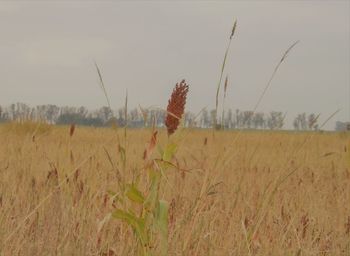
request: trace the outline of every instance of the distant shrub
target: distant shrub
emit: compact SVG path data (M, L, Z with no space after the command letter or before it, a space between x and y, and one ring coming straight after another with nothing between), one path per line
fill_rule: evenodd
M73 123L79 125L92 126L99 127L104 126L104 123L102 119L101 118L93 117L85 117L77 113L64 113L66 114L61 114L58 118L56 124L61 125L69 125Z

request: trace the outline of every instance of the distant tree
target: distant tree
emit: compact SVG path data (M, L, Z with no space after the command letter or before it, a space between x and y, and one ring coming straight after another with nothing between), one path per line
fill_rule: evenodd
M207 109L203 109L202 113L201 114L200 123L200 127L203 128L208 128L210 125L210 120L209 115Z
M105 123L113 117L113 111L108 107L106 106L104 106L100 108L97 112L97 118L101 119L104 123Z
M183 122L184 120L184 125L185 127L194 126L195 124L194 125L195 119L195 114L191 113L193 112L186 111L188 112L185 112L183 119L184 119Z
M210 111L210 124L211 126L216 125L217 125L216 118L216 110L214 109ZM214 127L215 129L220 127Z
M236 128L242 128L242 117L241 113L239 109L236 109L235 113L236 121Z
M244 128L248 128L248 129L252 128L253 118L254 112L252 111L244 111L243 114L243 126Z
M117 121L119 126L124 126L126 125L125 114L125 109L123 106L121 109L120 107L117 111Z
M312 115L311 113L308 117L308 126L309 130L316 130L318 129L318 125L317 123L318 119L318 115L317 117L316 115L312 113Z
M60 109L58 106L49 104L47 105L40 105L35 108L31 108L30 111L30 119L34 120L45 121L49 123L56 123L57 119L59 115Z
M65 106L60 108L60 112L59 115L68 114L72 114L77 113L77 109L78 108L74 107Z
M83 114L75 113L65 113L63 114L62 114L58 117L57 124L62 125L76 124L81 125L91 126L95 126L100 127L98 126L103 126L104 124L103 120L97 117L88 117L81 115Z
M16 106L15 104L11 104L9 108L9 116L10 120L16 120L17 118Z
M302 113L297 115L293 122L293 126L295 130L317 130L319 129L318 120L318 116L314 114L313 113L308 115L306 113Z
M254 113L252 120L253 124L253 127L256 129L260 129L258 128L263 129L264 127L265 121L264 117L264 113L258 112L259 113Z
M77 109L77 113L81 116L85 118L87 116L88 112L88 110L83 106L82 106Z
M277 129L282 129L284 124L284 120L283 113L281 112L272 111L269 116L267 120L267 124L268 128L272 130Z
M234 128L233 127L232 128L234 120L233 119L233 114L232 109L229 109L227 112L227 114L225 114L224 119L224 127L230 129Z
M130 121L135 122L133 121L138 121L140 120L139 113L138 109L136 108L135 108L131 110L130 113Z
M307 130L308 124L306 116L306 113L302 113L300 116L301 129L303 130Z
M345 122L337 121L335 126L335 130L338 131L346 131L348 130L349 132L350 128L350 122Z
M299 113L295 119L294 118L293 125L296 130L307 130L308 128L308 123L306 115L306 113L301 113L300 115Z
M150 126L150 122L149 113L150 113L149 109L145 108L146 109L142 109L142 120L144 124L145 127L149 127Z
M27 104L23 103L17 103L16 106L17 110L17 114L20 121L28 120L30 117L30 113L31 109Z
M6 119L5 114L6 114L2 106L0 106L0 123L3 122L5 122L7 118Z
M127 121L129 127L138 127L154 125L158 127L163 127L166 112L159 109L142 109L140 112L136 107L125 114L125 108L120 108L114 112L108 107L105 106L93 111L89 111L86 107L71 107L67 106L61 107L49 104L45 105L39 105L35 107L30 107L23 103L16 103L6 107L0 106L0 122L11 120L16 120L21 121L29 119L37 121L44 121L53 124L69 124L73 123L83 125L103 126L113 123L121 127L125 126ZM261 112L245 111L228 109L222 116L222 122L215 128L226 129L233 129L237 128L244 129L282 129L284 124L284 117L283 112L273 111L267 114ZM207 128L211 127L215 122L215 110L211 110L203 109L200 114L198 124L195 121L196 116L192 113L188 111L183 115L183 125L187 127L191 124L196 127ZM319 117L314 114L299 113L293 120L293 126L295 130L318 130L319 126L317 122ZM337 122L336 127L337 130L346 130L348 123Z
M293 121L293 124L294 130L300 130L300 126L299 121L296 117Z
M11 104L7 111L7 118L10 120L22 121L30 118L30 107L24 103L17 103L15 104Z
M44 105L38 105L37 107L36 105L34 112L32 108L31 114L31 118L32 118L37 121L46 121L46 106Z
M144 124L143 118L141 114L139 112L137 108L135 108L131 110L129 114L129 127L137 128L138 127L142 127Z
M164 127L165 125L166 112L160 109L156 109L155 114L156 112L156 123L158 127ZM184 116L183 118L185 118Z

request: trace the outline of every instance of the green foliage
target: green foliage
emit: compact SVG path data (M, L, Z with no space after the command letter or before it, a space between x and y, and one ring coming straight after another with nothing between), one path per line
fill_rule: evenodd
M132 201L141 204L143 204L145 200L144 197L140 191L136 188L134 184L130 185L128 185L127 188L126 196Z
M145 173L148 177L146 186L134 182L123 186L124 190L121 194L122 198L118 198L117 202L120 203L120 207L112 213L112 217L121 220L131 227L134 232L135 237L139 244L139 251L141 255L168 255L168 217L169 203L160 198L160 189L166 171L175 166L172 161L177 150L177 144L170 142L162 149L158 144L158 149L160 158L144 160L150 164L146 164L146 171ZM126 153L123 147L119 145L119 150L120 160L125 168L126 162ZM117 193L112 192L113 197L117 197Z
M160 237L161 249L162 255L167 255L168 249L168 216L169 204L167 201L163 200L159 200L159 204L158 205L156 219L161 238Z
M113 217L124 221L133 228L143 247L143 249L147 247L149 242L149 238L145 228L145 219L137 217L132 211L128 212L118 209L114 211L112 215Z
M170 161L172 159L175 154L177 149L177 145L173 143L169 143L166 147L163 153L162 159L165 161Z

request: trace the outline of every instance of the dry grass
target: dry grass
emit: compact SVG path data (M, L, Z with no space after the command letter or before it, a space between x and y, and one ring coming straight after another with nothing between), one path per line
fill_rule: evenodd
M166 171L166 182L162 184L160 196L170 202L169 217L169 255L350 255L350 205L349 134L331 133L242 132L236 141L237 132L218 132L195 130L185 130L172 136L179 147L173 162L176 167ZM136 242L131 229L125 223L109 217L116 203L109 191L117 191L119 176L129 182L143 179L144 151L152 135L151 130L128 130L126 152L128 159L124 169L121 159L116 132L110 129L97 129L76 127L73 135L69 127L52 127L46 132L39 133L32 139L32 131L25 133L20 129L8 129L5 125L0 127L0 255L136 255ZM160 146L168 142L167 130L160 130L157 136ZM277 178L295 169L294 173L278 186L273 185ZM155 149L152 157L158 157ZM37 210L32 211L46 199Z

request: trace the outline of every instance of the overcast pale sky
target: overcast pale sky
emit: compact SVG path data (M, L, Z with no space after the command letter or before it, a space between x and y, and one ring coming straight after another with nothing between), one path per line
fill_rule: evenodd
M190 86L187 109L196 112L206 106L212 109L215 105L215 93L223 57L234 19L238 20L237 30L233 40L225 73L229 75L229 84L226 108L251 110L262 92L275 66L286 49L296 40L301 40L281 67L257 111L268 111L275 110L288 112L289 121L299 112L321 113L321 122L340 107L341 111L327 127L333 129L335 120L347 120L349 116L350 24L350 1L263 1L132 1L128 2L108 1L46 1L0 2L0 104L5 105L16 102L24 102L30 105L47 104L86 106L92 110L107 104L99 86L93 60L99 64L114 108L122 106L127 89L131 106L141 105L145 107L153 105L164 107L175 83L185 77Z

